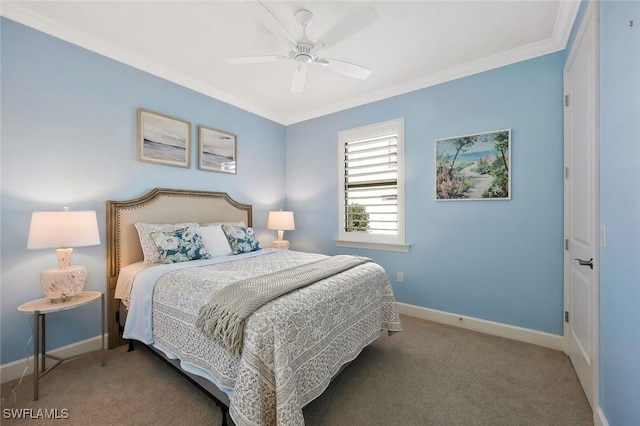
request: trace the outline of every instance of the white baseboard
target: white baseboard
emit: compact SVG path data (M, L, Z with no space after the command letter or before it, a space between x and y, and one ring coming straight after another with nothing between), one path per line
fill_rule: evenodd
M488 334L520 341L562 351L564 351L563 336L538 331L480 319L417 306L403 303L397 303L398 309L401 314L436 322L472 330Z
M101 349L100 335L98 336L49 351L46 353L63 358L68 358ZM4 383L21 377L28 362L28 367L25 375L32 374L34 365L32 354L27 358L0 365L0 383ZM104 334L104 340L105 348L108 347L108 335ZM49 360L50 365L54 365L55 360Z
M593 411L593 416L594 426L609 426L608 422L601 408L602 407L598 407Z

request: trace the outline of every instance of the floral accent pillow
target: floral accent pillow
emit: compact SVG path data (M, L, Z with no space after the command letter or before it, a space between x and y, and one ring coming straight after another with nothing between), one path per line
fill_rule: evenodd
M207 259L211 257L206 250L203 245L201 236L197 233L198 227L187 227L172 231L164 232L160 231L152 232L151 237L155 243L159 253L160 263L166 264L182 262L200 259Z
M155 264L160 262L160 258L158 249L154 241L150 235L154 232L171 232L175 230L198 225L197 223L158 224L138 222L139 223L135 223L135 228L137 229L145 264Z
M245 253L262 249L259 243L252 228L236 224L223 224L222 228L228 240L234 255L235 254Z

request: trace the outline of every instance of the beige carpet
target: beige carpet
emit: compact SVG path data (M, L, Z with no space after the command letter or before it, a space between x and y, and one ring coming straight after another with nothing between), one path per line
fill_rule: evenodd
M536 346L403 316L404 332L390 337L384 335L362 352L359 357L340 374L323 394L304 409L306 425L491 425L565 425L569 426L592 425L592 413L568 359L563 353ZM92 355L63 364L40 381L40 401L34 402L31 376L26 377L13 394L14 381L2 385L2 425L56 423L68 425L218 425L222 423L220 411L213 401L154 355L142 348L130 353L122 347L108 352L107 366L101 367L98 356ZM7 420L7 408L31 409L34 416L42 409L68 410L68 420Z

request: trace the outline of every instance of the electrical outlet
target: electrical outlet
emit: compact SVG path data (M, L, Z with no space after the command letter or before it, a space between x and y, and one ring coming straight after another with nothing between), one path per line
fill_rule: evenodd
M397 272L397 276L396 279L397 283L403 283L404 281L404 273L402 272Z

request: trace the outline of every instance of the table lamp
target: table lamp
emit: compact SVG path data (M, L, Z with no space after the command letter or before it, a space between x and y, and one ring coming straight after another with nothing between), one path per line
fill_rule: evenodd
M277 230L277 240L272 247L281 248L288 248L288 241L283 239L284 231L287 230L295 230L294 215L292 211L269 211L267 227L270 230Z
M58 255L58 268L45 269L41 273L41 285L45 295L53 303L63 302L75 299L84 286L87 275L87 267L76 265L71 267L71 255L74 247L100 245L100 239L95 211L66 211L55 211L33 212L31 220L27 245L27 249L34 249L55 248Z

